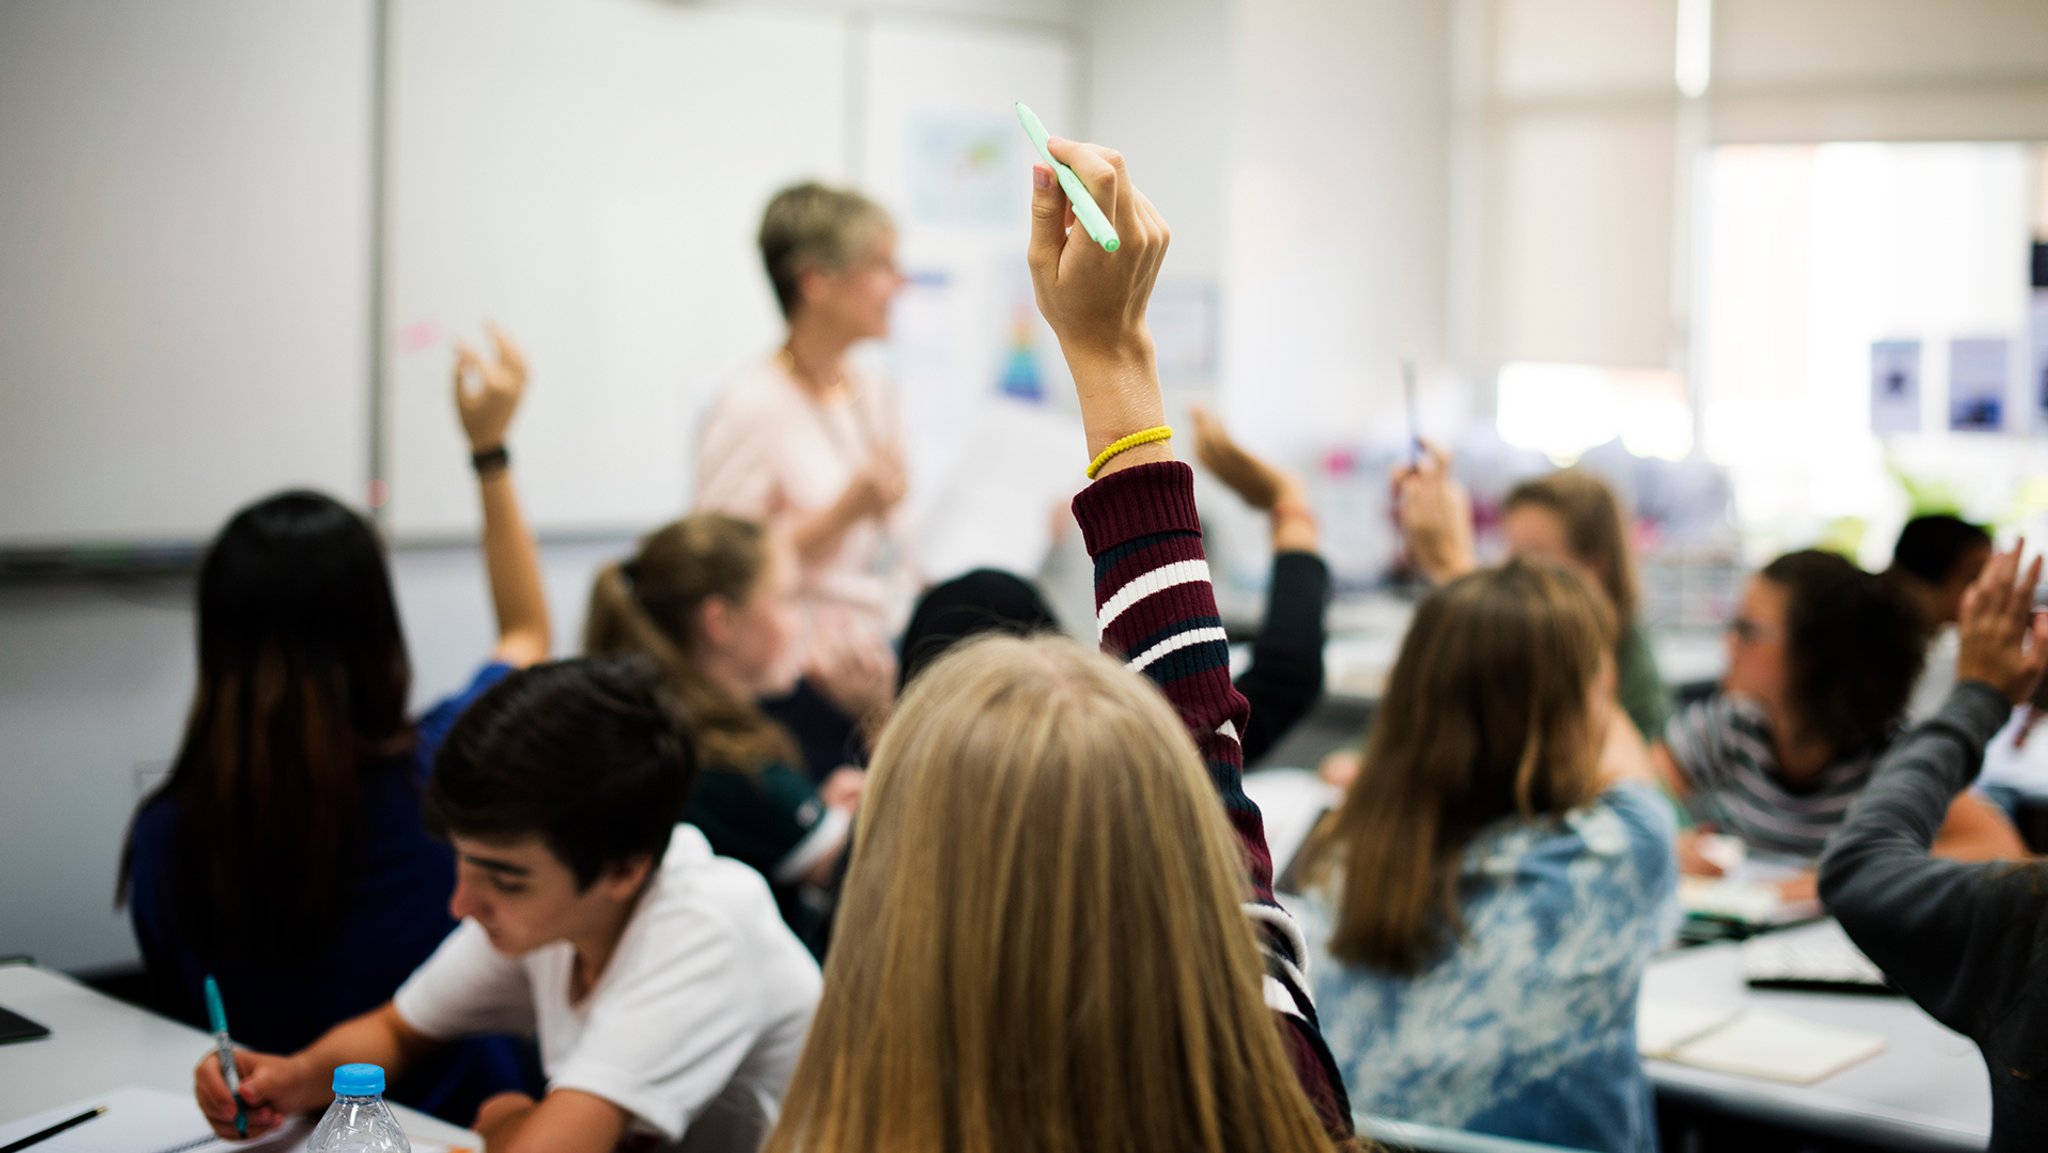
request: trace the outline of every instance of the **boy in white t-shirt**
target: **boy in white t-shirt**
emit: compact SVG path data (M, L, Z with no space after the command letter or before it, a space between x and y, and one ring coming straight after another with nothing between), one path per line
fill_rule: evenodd
M771 1128L821 990L817 964L784 924L766 883L748 867L713 855L700 832L678 822L697 773L696 760L650 665L579 659L512 673L455 724L439 756L424 803L427 821L456 848L458 873L451 911L464 921L386 1005L336 1027L294 1056L236 1053L250 1136L269 1131L291 1114L325 1107L332 1068L348 1062L376 1062L395 1074L444 1042L473 1033L525 1031L537 1034L548 1091L540 1101L510 1092L485 1101L473 1124L491 1150L608 1151L631 1134L645 1144L695 1150L756 1150ZM218 1134L233 1137L237 1106L211 1053L195 1070L198 1101Z

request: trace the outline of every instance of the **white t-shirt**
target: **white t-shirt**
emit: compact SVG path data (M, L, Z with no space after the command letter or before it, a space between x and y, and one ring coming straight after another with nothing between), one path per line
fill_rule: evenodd
M680 824L662 863L593 990L579 1004L569 1001L574 947L560 940L517 958L498 953L474 921L461 924L395 994L395 1009L411 1027L442 1040L489 1031L537 1033L549 1090L571 1088L605 1098L682 1150L754 1150L766 1139L795 1066L822 988L815 960L785 925L765 881L745 864L714 856L700 831Z

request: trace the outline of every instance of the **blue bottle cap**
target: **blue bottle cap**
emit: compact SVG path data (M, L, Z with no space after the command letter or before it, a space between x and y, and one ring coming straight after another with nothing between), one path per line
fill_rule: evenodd
M332 1088L337 1096L361 1097L379 1096L385 1091L385 1071L376 1064L357 1063L339 1066L334 1070Z

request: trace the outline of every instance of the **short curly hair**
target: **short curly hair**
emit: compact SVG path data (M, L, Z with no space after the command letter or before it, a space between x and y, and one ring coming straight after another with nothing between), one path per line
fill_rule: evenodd
M1899 588L1838 555L1813 549L1781 555L1758 574L1787 592L1786 629L1789 707L1809 736L1826 741L1841 754L1870 748L1886 740L1903 714L1925 663L1925 635L1913 604Z

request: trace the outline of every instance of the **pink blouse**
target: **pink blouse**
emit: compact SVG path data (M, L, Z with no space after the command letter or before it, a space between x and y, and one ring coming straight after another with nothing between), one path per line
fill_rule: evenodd
M893 389L881 380L850 373L851 395L821 402L791 376L779 356L741 373L725 390L702 424L696 460L696 508L743 516L784 530L831 507L880 446L902 446L901 415ZM825 632L864 644L886 643L903 629L919 585L905 500L882 519L866 518L847 530L834 552L803 568L800 594L809 638Z

